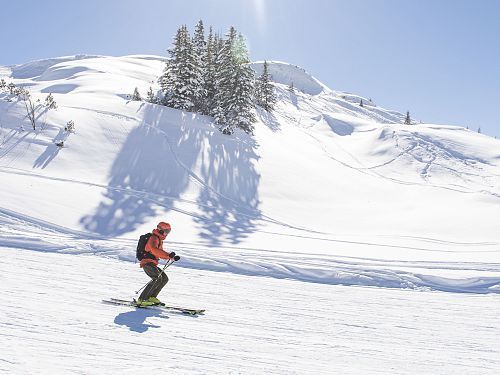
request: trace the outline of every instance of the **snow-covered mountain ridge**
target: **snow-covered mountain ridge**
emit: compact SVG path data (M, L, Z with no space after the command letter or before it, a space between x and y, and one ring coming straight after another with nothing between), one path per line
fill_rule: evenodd
M42 60L17 66L0 68L0 78L25 86L41 97L53 93L59 109L40 113L37 131L30 131L22 104L7 100L8 94L0 95L0 171L2 182L0 193L0 246L72 253L100 253L133 260L137 235L146 232L159 219L169 220L174 228L170 238L172 247L183 254L184 267L297 279L323 283L499 293L500 278L500 237L498 233L500 194L500 150L498 140L454 126L428 124L402 125L406 115L376 106L367 98L330 89L302 69L286 63L269 63L279 100L274 113L259 112L254 137L240 132L230 137L221 134L208 117L127 99L136 86L144 97L162 72L165 58L139 55L122 57L80 56ZM65 133L64 125L71 119L76 123L76 134ZM258 74L263 63L252 64ZM292 81L296 90L292 93L287 88ZM54 145L64 139L64 149Z

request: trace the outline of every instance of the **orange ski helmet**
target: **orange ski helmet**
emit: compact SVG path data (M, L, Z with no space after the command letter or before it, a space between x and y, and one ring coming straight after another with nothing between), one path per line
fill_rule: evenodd
M164 234L168 234L171 230L171 226L169 223L163 222L159 222L157 226L157 228L160 232L160 233Z

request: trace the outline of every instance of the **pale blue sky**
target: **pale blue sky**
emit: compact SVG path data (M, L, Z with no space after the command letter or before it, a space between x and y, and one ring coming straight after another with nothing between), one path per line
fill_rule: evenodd
M0 65L18 64L35 59L83 53L108 55L149 54L165 55L177 27L186 23L191 31L199 18L222 33L232 24L248 38L252 60L281 60L301 66L332 88L371 97L375 102L387 108L403 111L407 110L423 121L469 126L472 130L481 127L483 133L500 136L500 1L492 0L171 0L84 0L0 0Z

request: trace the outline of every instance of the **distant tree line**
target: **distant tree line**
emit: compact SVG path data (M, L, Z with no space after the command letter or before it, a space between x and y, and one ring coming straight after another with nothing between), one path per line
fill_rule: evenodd
M276 96L266 61L264 65L262 75L256 78L255 73L250 65L249 53L244 36L231 26L223 38L215 33L210 26L206 37L204 23L200 20L196 26L192 37L184 24L177 30L172 46L168 51L170 57L159 80L161 91L157 97L151 87L147 94L147 101L153 103L214 117L216 123L224 134L232 134L237 127L251 134L254 128L255 116L255 106L258 105L267 111L272 111L276 102ZM133 95L133 100L142 100L136 89Z

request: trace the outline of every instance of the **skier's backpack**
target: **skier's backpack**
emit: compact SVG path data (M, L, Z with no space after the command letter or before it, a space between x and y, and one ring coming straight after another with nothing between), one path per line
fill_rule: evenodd
M148 234L141 235L138 242L137 247L136 254L136 258L140 261L146 258L155 259L154 255L149 252L146 252L145 247L149 239L152 235L152 233L146 233Z

